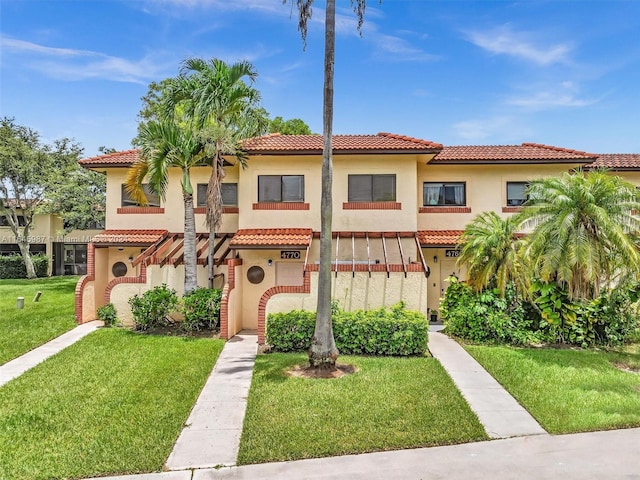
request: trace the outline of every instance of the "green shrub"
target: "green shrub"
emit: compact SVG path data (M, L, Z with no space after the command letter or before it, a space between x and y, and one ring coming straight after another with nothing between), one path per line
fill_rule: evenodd
M0 256L0 279L9 279L26 278L26 268L22 256L18 254L14 255ZM48 276L49 262L49 258L43 254L37 254L31 256L36 274L39 278Z
M344 354L385 355L423 355L427 347L429 325L424 315L419 312L407 310L402 302L388 309L384 308L367 311L360 310L352 312L345 312L334 308L332 317L334 336L338 350ZM286 313L275 313L268 316L266 328L266 341L277 351L304 351L308 349L315 329L315 312L297 310Z
M178 299L175 290L169 288L164 284L144 292L141 296L135 295L129 299L132 314L135 325L135 329L143 331L152 328L169 324L172 320L170 314L176 311L178 306Z
M190 332L205 329L216 329L219 325L220 304L222 291L218 289L199 288L183 296L181 309L184 316L184 320L181 325L184 330Z
M538 325L529 315L525 315L525 303L518 294L513 284L509 284L505 291L505 296L501 297L498 289L489 289L479 292L475 292L465 284L452 277L440 306L440 312L447 333L462 338L477 342L509 343L518 345L527 344L539 341L539 336L536 332Z
M104 322L104 326L107 327L115 326L117 323L117 313L115 307L112 303L108 303L99 307L97 310L98 319Z

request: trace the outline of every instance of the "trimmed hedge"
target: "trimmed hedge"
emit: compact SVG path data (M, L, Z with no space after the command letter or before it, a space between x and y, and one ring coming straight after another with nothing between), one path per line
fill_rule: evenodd
M343 354L404 356L413 355L423 355L427 349L429 323L421 312L407 310L402 302L388 309L384 308L367 311L360 310L352 312L338 311L332 315L334 336L338 350ZM286 313L273 313L268 315L266 326L266 342L272 346L274 350L284 352L305 351L309 348L315 327L315 312L297 310Z
M23 259L21 255L10 255L6 256L0 256L0 279L11 279L26 278L26 268ZM37 254L31 256L36 274L39 278L48 276L49 258L45 255L41 254Z

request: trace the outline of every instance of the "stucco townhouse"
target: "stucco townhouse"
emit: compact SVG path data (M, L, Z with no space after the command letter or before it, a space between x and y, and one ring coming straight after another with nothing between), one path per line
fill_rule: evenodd
M439 300L452 274L464 280L465 274L456 264L458 238L467 223L476 215L489 209L510 216L524 203L526 183L534 178L557 175L578 167L623 165L630 180L640 182L640 160L637 156L601 155L538 144L445 147L432 141L387 133L372 135L335 135L333 141L333 298L346 310L377 308L403 302L434 320L438 317ZM322 136L273 134L247 140L243 145L249 156L245 169L232 157L227 157L223 187L223 221L215 236L214 283L222 289L221 336L226 339L243 329L257 330L260 344L264 342L265 320L270 312L315 308L319 254ZM124 188L127 169L139 158L136 149L80 160L81 166L107 174L106 230L94 236L87 250L87 274L80 279L76 291L76 319L81 323L96 318L96 308L111 301L124 321L131 317L127 299L163 282L181 293L183 282L183 209L179 170L172 171L165 200L148 193L148 206L141 207L132 202ZM208 285L207 256L209 237L205 221L205 193L210 170L207 166L192 169L192 183L198 186L195 194L199 285Z

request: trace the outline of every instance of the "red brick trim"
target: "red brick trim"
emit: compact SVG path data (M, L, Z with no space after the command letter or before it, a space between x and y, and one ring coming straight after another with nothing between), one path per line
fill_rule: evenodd
M227 340L229 338L228 323L229 307L228 305L230 292L235 288L235 267L243 264L242 259L234 259L236 258L227 260L227 281L224 286L221 298L220 317L220 338Z
M161 207L121 207L117 209L117 214L165 214L165 209Z
M252 210L309 210L310 206L309 203L299 202L260 202L258 203L253 203Z
M277 286L270 288L264 292L259 302L258 319L258 345L264 345L265 341L265 330L266 320L265 316L266 306L270 298L275 295L285 293L310 293L310 272L308 270L304 272L304 278L303 285L299 286Z
M419 209L419 213L471 213L471 207L457 207L435 206L429 207L422 207Z
M104 299L105 303L109 303L111 300L110 298L112 289L117 285L122 284L142 284L146 283L146 271L147 267L146 262L143 261L140 265L140 275L136 276L128 276L118 277L110 281L107 285L105 289L104 295Z
M225 214L238 214L239 212L239 207L232 207L228 206L222 208L222 213ZM206 214L206 207L195 207L194 209L194 213L197 214Z
M83 306L83 292L86 285L90 282L95 280L95 248L93 243L89 243L87 250L87 274L81 277L75 287L75 319L76 323L80 324L84 323L84 319L82 318Z
M386 201L388 202L345 202L341 205L343 210L401 210L403 205L399 202Z
M338 272L369 272L367 271L376 272L386 272L387 268L384 263L377 264L373 263L369 265L365 264L357 264L353 266L350 264L342 264L338 264ZM422 264L417 263L403 265L401 264L389 264L389 271L402 273L406 267L407 272L423 272ZM313 272L319 271L319 264L308 264L306 271ZM332 262L331 271L335 273L335 263Z
M523 211L521 206L503 206L502 208L502 212L505 213L515 213Z

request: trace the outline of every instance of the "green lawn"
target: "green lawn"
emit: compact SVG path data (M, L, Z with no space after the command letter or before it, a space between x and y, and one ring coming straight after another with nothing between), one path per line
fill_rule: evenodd
M240 464L267 462L468 442L487 439L483 428L438 362L434 358L340 357L339 362L353 364L359 368L359 372L337 379L312 380L286 376L283 372L289 366L305 363L305 354L270 354L258 356L252 382L238 460Z
M143 335L120 329L100 329L6 385L0 389L0 478L18 480L77 478L102 475L160 471L170 452L194 403L224 344L222 340Z
M497 346L465 346L468 352L478 361L531 413L548 432L556 434L640 426L640 373L628 372L615 367L614 364L636 370L640 368L640 352L631 353L562 349L526 349Z
M0 365L19 356L75 327L74 312L74 293L78 277L72 276L26 280L4 279L0 281ZM20 296L25 298L24 308L20 310L16 308L16 299ZM42 295L38 303L32 301L37 291L41 291Z

